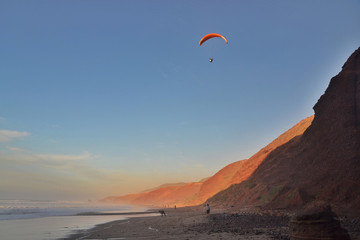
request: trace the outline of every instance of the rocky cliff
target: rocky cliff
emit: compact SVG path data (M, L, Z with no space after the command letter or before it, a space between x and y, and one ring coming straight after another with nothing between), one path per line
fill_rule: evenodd
M215 206L230 207L259 206L265 208L301 208L309 204L320 202L330 203L335 210L360 214L360 54L360 48L355 51L344 65L341 72L336 76L332 78L327 89L314 106L315 115L303 120L280 136L249 159L235 162L223 168L213 176L201 182L162 187L147 192L117 197L108 197L104 201L120 202L160 206L169 205L188 206L200 204L207 201Z
M241 166L241 160L228 165L213 176L204 181L189 183L181 185L172 185L159 187L154 190L150 190L150 191L122 196L107 197L103 201L112 202L117 202L121 203L145 205L160 206L189 206L196 205L201 203L221 190L223 190L230 185L229 183L234 175Z
M219 193L209 200L212 204L226 206L234 205L238 206L253 205L271 208L298 208L317 201L321 201L329 203L336 209L343 211L360 212L360 47L349 58L338 75L332 78L327 89L314 106L315 116L311 125L302 136L298 136L273 150L261 163L256 170L246 181L233 185L226 190Z
M133 194L122 196L105 197L104 201L111 202L118 202L130 204L134 204L160 206L171 206L175 205L180 206L191 206L200 204L204 202L209 198L213 196L217 193L228 188L231 184L239 183L249 178L263 161L273 150L289 141L295 137L301 135L310 125L313 119L313 115L301 121L258 152L249 159L239 161L229 164L212 176L204 181L198 182L197 183L179 184L162 186L149 191L136 194Z

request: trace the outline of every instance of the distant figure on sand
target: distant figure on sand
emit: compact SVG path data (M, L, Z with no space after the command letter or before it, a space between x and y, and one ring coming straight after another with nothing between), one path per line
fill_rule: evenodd
M176 205L175 204L174 209L176 209Z
M166 216L166 214L164 210L159 210L159 212L161 215L162 216Z
M210 207L208 203L205 208L206 209L206 213L209 214L210 214Z

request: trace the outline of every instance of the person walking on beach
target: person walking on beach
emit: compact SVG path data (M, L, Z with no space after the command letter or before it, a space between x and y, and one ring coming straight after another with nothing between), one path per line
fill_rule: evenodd
M209 214L210 214L210 207L208 203L205 208L206 209L206 213Z

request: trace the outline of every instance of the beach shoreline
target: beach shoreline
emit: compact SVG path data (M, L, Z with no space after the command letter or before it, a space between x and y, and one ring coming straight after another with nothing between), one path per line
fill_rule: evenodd
M158 217L153 215L157 213L160 217L160 214L157 209L148 209L150 210L139 212L118 212L110 213L94 212L90 212L80 213L75 216L119 216L120 219L98 224L88 229L75 230L73 233L61 238L56 239L59 240L69 240L92 239L99 239L97 238L92 238L93 235L99 232L101 236L103 231L110 228L115 224L122 224L125 222L130 221L130 219L135 218L143 218Z
M183 207L178 209L170 208L160 209L166 212L166 216L150 216L146 217L142 216L128 218L124 220L117 220L95 226L95 227L87 230L78 232L67 237L63 240L71 240L120 239L144 239L153 240L157 239L162 240L195 239L204 240L208 239L251 240L257 240L290 239L289 228L289 223L292 213L286 212L270 211L260 211L256 209L237 210L225 209L211 209L211 214L206 214L205 209L201 207ZM342 225L346 226L352 239L360 240L360 233L359 220L349 219L341 219ZM150 209L149 212L157 212L159 209Z
M79 201L47 200L28 200L14 199L12 200L0 199L0 239L13 240L25 239L30 240L37 240L62 239L74 233L78 233L84 230L91 229L100 224L107 223L112 221L130 218L134 216L156 216L160 213L148 211L148 207L140 206L115 204L111 204L99 202Z
M205 209L198 207L186 207L174 209L163 209L167 215L163 216L134 217L123 220L114 221L98 225L93 228L70 235L64 240L97 239L187 239L198 239L202 240L209 239L251 239L255 240L266 239L288 239L288 216L270 216L266 218L260 214L254 212L250 212L239 214L235 214L222 209L212 209L210 214L206 214ZM151 213L159 210L150 209ZM240 223L241 227L233 226ZM259 225L254 228L254 224ZM243 222L236 222L239 220Z

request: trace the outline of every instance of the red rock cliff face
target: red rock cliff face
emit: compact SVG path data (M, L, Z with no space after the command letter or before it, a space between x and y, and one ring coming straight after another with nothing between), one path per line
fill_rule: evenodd
M178 207L183 206L191 206L200 204L213 195L229 186L232 178L241 165L242 160L231 164L222 169L213 176L202 182L189 183L184 185L176 186L171 186L161 187L155 190L142 193L128 195L115 197L108 197L104 199L104 201L111 202L118 202L130 204L161 206L172 206L177 205Z
M297 136L302 135L307 128L309 127L313 120L314 115L301 121L273 141L250 158L248 160L244 160L242 168L239 169L231 180L231 184L240 183L250 177L258 167L271 152L280 146L288 142Z
M241 182L248 179L267 156L276 148L288 142L295 137L301 135L310 125L313 119L313 115L303 120L280 136L249 159L235 162L228 165L219 171L214 175L203 182L191 183L185 185L173 186L165 186L152 191L141 193L115 197L108 197L103 200L113 202L119 202L133 204L163 206L171 206L175 205L180 206L191 206L200 204L204 202L209 198L213 196L217 193L227 188L232 184Z
M311 125L302 136L296 137L271 152L248 179L243 183L234 185L228 189L214 196L211 200L213 204L224 205L255 205L284 208L295 207L301 207L314 201L325 201L332 204L337 209L349 209L360 212L360 75L360 48L355 51L344 65L341 72L331 80L327 90L314 106L315 116Z
M204 202L210 197L211 197L220 191L225 189L231 185L232 183L231 181L234 176L237 172L237 171L243 167L243 163L247 160L241 160L243 161L238 161L230 164L225 167L219 171L203 183L199 191L191 202L188 203L188 205L195 205L200 204Z
M112 202L126 204L144 205L148 206L165 207L172 207L176 204L178 207L192 205L188 202L193 201L200 189L203 183L201 182L196 182L194 183L189 183L185 185L181 186L170 186L162 187L152 191L134 194L128 194L130 195L108 197L102 200L108 202Z

